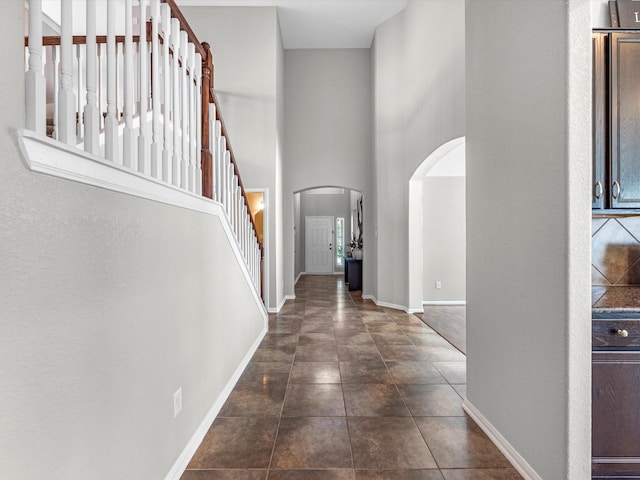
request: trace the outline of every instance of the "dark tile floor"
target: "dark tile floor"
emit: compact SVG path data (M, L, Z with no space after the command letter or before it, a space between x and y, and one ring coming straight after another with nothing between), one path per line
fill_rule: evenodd
M382 308L347 291L340 276L303 276L296 286L296 299L287 302L279 314L271 316L269 331L184 473L182 480L511 480L522 479L499 451L462 409L466 378L464 355L416 317L396 310Z

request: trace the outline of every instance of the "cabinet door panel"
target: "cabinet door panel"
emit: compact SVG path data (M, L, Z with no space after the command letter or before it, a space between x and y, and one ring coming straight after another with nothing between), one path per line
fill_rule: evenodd
M610 57L610 67L611 79L610 83L611 115L611 162L610 183L611 207L616 208L640 208L640 61L640 38L637 34L621 33L611 34Z
M593 353L592 374L592 440L593 474L606 474L640 475L640 351L597 351Z
M606 126L607 112L606 51L605 45L608 35L601 33L593 33L592 38L593 70L592 75L592 98L593 112L592 135L592 208L600 209L605 208L604 200L608 191L608 183L605 178L605 168L606 154L608 146Z

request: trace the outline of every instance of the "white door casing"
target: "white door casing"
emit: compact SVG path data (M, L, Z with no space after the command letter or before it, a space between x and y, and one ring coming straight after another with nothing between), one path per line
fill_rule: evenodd
M305 269L307 274L332 274L334 270L333 240L334 234L334 217L330 216L307 216L305 219L305 235L306 265Z

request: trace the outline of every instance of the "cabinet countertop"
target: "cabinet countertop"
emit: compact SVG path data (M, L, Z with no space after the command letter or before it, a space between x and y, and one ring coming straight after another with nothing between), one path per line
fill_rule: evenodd
M640 287L636 286L592 286L592 314L640 314Z

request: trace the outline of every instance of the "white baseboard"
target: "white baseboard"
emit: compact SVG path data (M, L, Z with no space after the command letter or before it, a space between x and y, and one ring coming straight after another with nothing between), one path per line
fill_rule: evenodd
M296 285L300 279L303 274L304 276L305 272L300 272L296 278L294 282L294 285Z
M468 415L472 418L498 448L525 480L543 480L532 467L528 463L502 435L486 418L478 409L465 398L463 404L463 408Z
M386 302L382 302L378 300L375 296L368 294L363 294L361 298L371 300L377 305L382 307L394 309L403 311L410 314L415 313L423 313L423 309L410 309L404 305L400 305Z
M364 299L372 300L377 306L378 302L378 301L376 297L372 295L363 293L362 296L363 300Z
M195 432L170 470L165 477L165 480L179 480L186 469L191 459L200 445L227 399L262 341L267 332L266 326L261 332L235 371Z
M285 295L276 308L269 308L268 311L270 313L278 313L282 308L287 300L293 300L296 298L295 295Z
M426 301L422 301L423 305L444 306L455 306L460 305L464 306L466 305L466 301L438 301L424 300Z
M424 309L420 308L422 309L406 309L405 312L411 314L420 313L424 313Z

